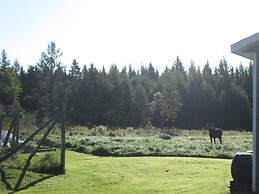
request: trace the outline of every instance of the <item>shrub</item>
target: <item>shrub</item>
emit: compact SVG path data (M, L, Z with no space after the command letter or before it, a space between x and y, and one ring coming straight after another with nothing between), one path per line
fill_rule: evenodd
M60 165L60 162L58 153L54 152L44 153L43 157L41 157L33 163L30 169L36 172L45 173L54 174L58 174L63 173L63 170Z
M30 153L34 148L35 150L35 146L31 145L32 144L27 144L22 148L22 152L25 153Z
M116 137L116 133L114 131L110 131L109 134L110 137Z
M169 140L173 138L172 137L171 135L162 133L162 134L159 135L160 138L165 140Z
M56 145L55 141L54 141L48 137L42 142L42 146L43 145L51 147L57 146Z
M86 147L84 146L79 146L73 149L73 150L77 152L84 153L88 153Z
M92 152L93 155L100 156L110 156L111 155L110 151L105 147L102 146L98 147L94 150Z

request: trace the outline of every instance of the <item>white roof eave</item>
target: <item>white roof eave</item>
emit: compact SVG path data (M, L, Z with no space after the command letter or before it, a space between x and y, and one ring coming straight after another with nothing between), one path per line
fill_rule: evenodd
M259 52L259 33L257 33L244 39L239 41L231 46L231 52L238 55L242 56L249 59L254 60L255 58L255 54L258 50Z

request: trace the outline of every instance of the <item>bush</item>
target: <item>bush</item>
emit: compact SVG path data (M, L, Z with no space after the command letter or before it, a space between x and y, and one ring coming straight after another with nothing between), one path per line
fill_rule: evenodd
M25 153L29 153L33 150L36 149L34 148L36 147L31 144L27 144L22 148L22 152Z
M58 152L50 152L46 153L41 153L37 154L32 158L31 163L28 170L41 173L54 174L54 175L63 173L64 169L60 167L60 153ZM15 155L6 160L2 163L1 164L6 167L8 168L23 169L26 162L28 158L29 154L15 154Z
M116 137L116 133L114 131L110 131L109 134L110 137Z
M57 146L55 141L54 141L48 137L42 142L42 145L49 146L49 147L53 147Z
M48 153L44 154L44 156L39 158L33 163L30 169L33 171L43 173L54 174L58 174L63 173L63 170L60 165L60 161L58 153L54 152L50 152L52 153Z
M111 156L112 155L108 149L102 146L98 147L94 150L92 151L92 155L101 156Z
M160 138L165 140L169 140L173 138L172 137L171 135L162 133L162 134L159 135Z
M67 141L65 144L67 148L76 148L77 147L77 143L75 142Z
M88 150L90 149L88 149L84 146L79 146L73 149L73 150L80 153L92 153Z

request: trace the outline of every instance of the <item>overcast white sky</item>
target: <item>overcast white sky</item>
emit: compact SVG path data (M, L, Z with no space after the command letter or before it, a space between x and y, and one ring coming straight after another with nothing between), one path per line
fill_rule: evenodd
M0 0L0 50L5 49L11 62L16 58L25 67L36 64L42 51L46 51L47 46L50 41L54 41L64 54L61 59L64 65L69 67L74 57L82 67L85 63L88 68L92 62L99 69L104 65L107 71L112 63L121 68L130 64L136 69L140 69L141 64L147 66L150 62L162 72L167 64L170 68L178 55L187 69L192 59L197 66L202 68L208 59L212 68L218 65L220 60L225 56L230 66L238 67L241 61L247 67L249 61L230 53L230 45L259 31L258 19L259 15L258 9L259 5L258 0L170 0Z

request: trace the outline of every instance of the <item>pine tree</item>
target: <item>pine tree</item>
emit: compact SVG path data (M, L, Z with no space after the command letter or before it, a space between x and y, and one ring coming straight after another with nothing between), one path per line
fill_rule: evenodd
M122 78L122 80L119 87L120 89L121 110L119 125L123 127L131 126L132 122L132 117L133 111L132 113L133 105L133 91L131 83L125 74Z
M12 68L18 77L18 75L19 75L21 70L21 66L18 60L16 59L18 58L16 58L13 63Z
M79 63L75 60L77 59L73 59L71 66L71 70L70 68L69 73L72 77L76 79L80 79L81 77L81 73Z
M176 59L176 60L173 64L171 71L178 71L184 75L186 79L187 74L186 73L183 65L178 55Z
M56 47L56 43L51 41L47 48L47 52L42 52L40 60L37 65L41 73L39 82L38 95L39 102L38 109L38 122L40 122L43 117L48 117L53 116L55 112L59 106L60 103L56 103L59 102L63 99L59 99L61 93L65 93L64 90L67 87L60 86L60 84L64 84L59 82L57 76L60 76L60 73L55 74L56 69L58 72L64 71L60 61L59 60L63 53ZM55 89L59 87L59 90Z
M161 102L161 114L164 126L171 127L173 126L173 123L177 117L178 114L181 110L182 105L181 98L179 91L175 82L174 81L175 77L173 76L175 75L174 72L165 72L161 77L161 81L160 79L161 85L161 90L162 88L161 95L162 95Z
M2 71L6 71L6 68L7 70L10 66L10 61L9 60L6 52L4 48L1 54L0 68Z
M149 104L147 95L145 90L143 86L139 84L136 87L134 95L133 108L133 124L135 127L139 127L147 125L149 123L151 114L151 108Z
M148 76L150 80L154 80L157 81L158 79L158 77L152 64L150 63L152 62L150 62L148 70Z
M39 102L40 98L39 91L40 85L39 85L42 74L41 73L37 66L29 66L27 72L25 73L23 69L24 68L21 68L20 79L21 80L22 92L20 96L20 101L21 105L25 110L30 111L37 111L39 107Z
M163 127L163 122L161 113L162 111L162 100L163 96L161 92L158 92L154 94L154 98L152 102L152 121L151 119L152 124L156 127L161 128Z

